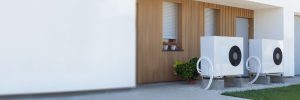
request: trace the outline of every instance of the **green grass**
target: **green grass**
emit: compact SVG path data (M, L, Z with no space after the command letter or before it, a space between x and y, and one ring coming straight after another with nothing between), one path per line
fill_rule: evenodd
M221 94L223 95L237 97L249 99L256 100L300 100L300 85L291 85L291 86L275 88L266 89L258 90L252 90L240 92L228 92Z

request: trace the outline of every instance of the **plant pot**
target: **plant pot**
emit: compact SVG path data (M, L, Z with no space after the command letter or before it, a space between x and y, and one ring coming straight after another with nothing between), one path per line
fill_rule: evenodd
M188 82L188 84L196 84L197 82L197 80L196 80L190 79L192 80L187 80Z
M163 50L168 50L168 47L170 46L166 45L163 45Z
M171 48L171 50L175 51L177 47L176 45L172 45Z

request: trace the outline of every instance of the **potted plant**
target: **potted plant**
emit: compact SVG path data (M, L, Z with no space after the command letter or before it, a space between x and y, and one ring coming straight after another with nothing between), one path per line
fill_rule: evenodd
M168 50L169 44L168 42L164 41L163 42L163 50Z
M175 51L177 49L177 45L176 42L172 42L170 43L171 47L171 50Z
M188 61L189 62L184 63L180 61L176 61L173 66L174 68L175 75L181 78L182 79L187 81L192 84L196 83L197 78L198 80L199 75L196 68L196 65L198 58L193 58Z
M176 39L168 39L169 46L170 48L168 49L175 51L177 48L177 44Z

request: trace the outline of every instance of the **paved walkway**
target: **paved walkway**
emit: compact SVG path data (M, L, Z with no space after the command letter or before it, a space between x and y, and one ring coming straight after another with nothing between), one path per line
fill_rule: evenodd
M257 89L276 87L284 86L294 84L300 84L300 77L293 77L295 78L290 78L286 79L286 83L284 84L261 85L253 85L241 88L233 88L222 90L223 91L217 90L210 90L208 91L201 89L199 84L191 85L187 84L184 82L177 82L163 83L143 85L133 89L114 90L110 91L103 91L83 92L69 93L47 94L34 95L16 96L0 97L0 100L221 100L244 100L240 98L239 98L224 96L220 95L221 92L228 91L232 91L238 89L242 90Z
M216 91L208 91L201 89L199 84L191 85L187 84L184 82L173 82L169 83L165 83L151 84L140 86L136 87L138 88L130 89L119 90L105 91L83 92L72 93L50 94L33 95L19 96L0 97L0 100L221 100L219 99L226 100L242 100L242 99L231 97L219 95L220 94Z

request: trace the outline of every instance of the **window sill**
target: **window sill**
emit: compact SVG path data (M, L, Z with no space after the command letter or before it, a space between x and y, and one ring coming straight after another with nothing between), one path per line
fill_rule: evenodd
M170 49L166 50L161 50L164 52L183 52L185 50L181 49L179 49L173 50Z

